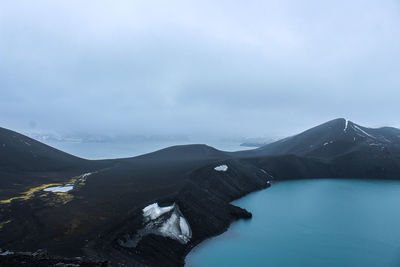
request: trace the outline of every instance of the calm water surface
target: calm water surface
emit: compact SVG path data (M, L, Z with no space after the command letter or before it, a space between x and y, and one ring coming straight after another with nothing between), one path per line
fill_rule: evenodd
M236 142L191 142L187 141L183 142L171 141L147 141L141 142L136 141L132 142L47 142L47 144L65 152L87 159L106 159L130 157L141 155L147 153L153 152L157 150L176 145L183 145L197 143L204 143L210 146L212 146L220 150L229 151L247 150L252 148L240 146L240 143Z
M400 182L393 181L355 180L340 180L325 179L321 180L302 180L277 183L270 188L250 195L233 203L249 210L253 213L253 219L246 221L242 220L233 224L228 231L199 245L187 256L187 266L195 267L206 266L354 266L400 266Z

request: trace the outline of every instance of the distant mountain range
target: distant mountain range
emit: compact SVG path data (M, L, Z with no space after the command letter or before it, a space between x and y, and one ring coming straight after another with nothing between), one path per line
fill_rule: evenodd
M185 142L189 141L189 137L182 135L157 135L123 134L114 134L106 135L102 134L78 133L80 132L72 133L46 132L47 131L27 131L26 135L32 138L41 142L50 143L60 142L81 143L93 143L116 142L140 142L163 141L173 141L180 142L185 141Z
M251 213L229 203L251 192L268 187L272 182L287 179L322 178L359 178L400 179L400 129L386 127L377 129L366 128L344 119L336 119L294 136L283 139L252 150L233 152L226 152L204 145L174 146L137 157L96 161L82 159L55 149L15 132L0 128L0 246L0 265L18 264L22 261L51 266L55 263L93 265L107 262L111 265L122 264L126 266L180 266L184 264L184 257L193 247L211 236L223 233L235 219L251 217ZM43 248L48 253L28 253L22 254L16 252L34 252Z
M280 139L276 138L263 138L259 137L261 138L246 138L240 145L240 146L247 147L261 147L274 142Z

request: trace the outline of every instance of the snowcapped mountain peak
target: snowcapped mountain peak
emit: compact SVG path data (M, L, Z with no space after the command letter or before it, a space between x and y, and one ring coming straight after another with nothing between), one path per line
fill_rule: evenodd
M288 154L304 156L321 157L327 157L329 158L350 153L363 147L368 150L375 149L383 150L387 147L393 145L400 148L400 129L386 127L377 129L364 127L344 118L340 118L325 123L312 128L301 133L261 147L255 150L258 155L281 155ZM248 152L238 152L243 154Z

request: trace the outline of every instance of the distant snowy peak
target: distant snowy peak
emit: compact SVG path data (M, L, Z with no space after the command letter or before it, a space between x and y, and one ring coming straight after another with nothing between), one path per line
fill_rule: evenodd
M381 150L387 149L400 151L400 129L391 127L373 128L369 128L361 126L348 119L343 118L339 118L321 124L297 134L253 150L245 151L239 151L234 154L249 157L260 156L295 155L316 157L321 158L332 158L345 155L345 154L352 153L357 150L365 149L376 151L377 146ZM218 171L223 171L219 167Z

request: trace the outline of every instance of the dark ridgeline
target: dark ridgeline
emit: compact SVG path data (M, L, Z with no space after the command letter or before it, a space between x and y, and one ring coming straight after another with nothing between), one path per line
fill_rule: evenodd
M375 129L366 128L344 119L336 119L310 129L301 133L261 147L254 150L235 152L236 155L243 156L292 155L327 159L336 157L356 151L367 150L374 152L384 149L395 149L397 152L400 147L400 130L396 128L386 127Z
M0 148L1 200L14 196L32 187L48 183L67 182L74 176L93 171L83 185L75 187L70 193L73 198L63 203L58 203L52 193L35 192L28 200L18 199L0 205L0 248L16 251L34 251L45 248L50 255L67 257L82 256L93 262L107 261L112 264L120 263L130 266L183 266L185 255L196 245L207 238L224 232L235 219L252 217L250 213L229 203L233 200L252 192L269 186L270 180L309 178L361 178L400 179L400 130L392 128L368 129L340 118L321 125L299 134L253 150L230 153L221 151L205 145L175 146L133 158L97 161L84 160L67 154L11 131L0 128ZM124 238L135 236L144 225L142 208L157 201L160 206L177 205L192 229L192 237L188 243L184 244L172 239L152 234L146 235L133 247L123 247L119 241ZM55 258L41 255L31 257L33 261L40 259L50 265ZM19 255L0 256L0 264L8 259L18 260ZM215 171L215 166L228 165L227 171Z
M89 161L66 153L44 144L21 134L0 127L0 200L9 198L36 186L43 184L62 182L72 176L77 175L85 171L92 171L109 165L107 161Z
M237 152L233 153L235 157L246 158L253 158L253 163L271 172L276 178L283 179L316 178L328 177L333 178L366 178L399 179L400 153L400 129L386 127L375 129L366 128L344 119L336 119L323 124L296 135L253 150Z

